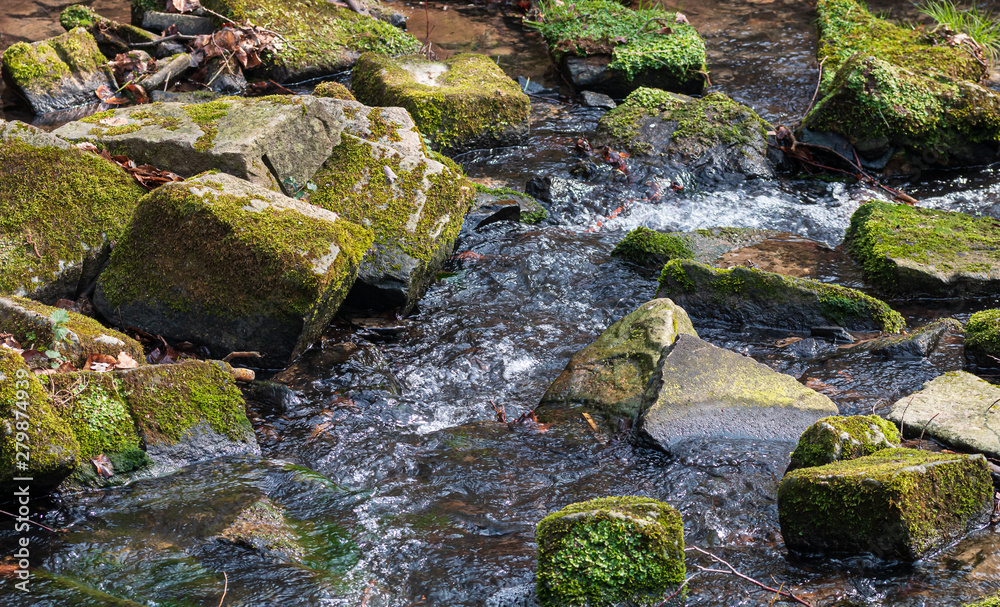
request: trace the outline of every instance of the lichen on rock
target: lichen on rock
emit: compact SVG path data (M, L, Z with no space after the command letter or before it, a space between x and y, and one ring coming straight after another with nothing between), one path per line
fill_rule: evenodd
M803 433L793 453L786 474L795 469L825 465L836 461L853 459L872 454L883 449L899 447L901 436L895 426L883 418L873 415L866 416L836 416L824 418L814 423Z

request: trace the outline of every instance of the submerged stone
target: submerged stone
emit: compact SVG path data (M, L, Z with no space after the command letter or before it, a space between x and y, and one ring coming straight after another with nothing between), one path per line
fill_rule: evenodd
M633 10L611 0L583 0L572 3L552 3L535 23L529 23L543 34L553 57L576 87L622 98L640 86L654 86L667 90L689 94L701 94L707 79L705 44L697 31L676 13L656 8ZM663 23L669 24L664 32Z
M219 539L259 553L263 556L287 562L301 562L305 554L305 549L298 543L298 536L287 521L281 508L271 500L265 497L254 502L239 512L235 520L218 535Z
M819 466L842 460L848 460L872 454L883 449L899 447L901 438L899 432L893 424L878 416L836 416L819 419L804 432L791 456L791 460L785 474L795 469Z
M395 59L367 52L359 60L352 75L352 91L361 102L374 106L399 106L407 109L419 130L433 142L436 148L449 152L512 145L522 142L528 133L530 105L529 97L488 56L468 53L456 55L444 61L430 61L420 56L409 56Z
M1000 309L991 309L977 312L971 315L965 326L966 335L965 344L966 348L977 356L990 356L1000 358ZM1000 361L993 361L995 365Z
M993 487L987 462L982 455L945 454L907 449L886 449L869 456L790 472L781 480L778 490L778 510L782 534L789 551L805 553L850 554L871 553L879 557L915 560L958 539L968 532L989 522L993 501Z
M27 101L34 113L41 114L99 102L95 92L101 86L106 86L113 90L117 88L112 72L93 37L83 28L76 28L59 36L30 44L22 42L16 43L5 50L0 58L0 71L5 82Z
M371 232L326 211L225 174L207 174L187 181L167 184L150 193L140 203L126 232L120 239L98 283L94 303L105 316L170 339L204 344L221 356L233 351L258 351L272 364L283 365L315 341L337 310L354 281L361 260L372 241Z
M550 386L542 398L540 407L580 403L599 412L609 420L623 418L631 421L638 415L642 407L644 392L664 351L682 334L698 337L685 311L668 299L657 299L645 304L612 325L593 343L574 355L564 370Z
M694 252L684 234L662 233L640 226L629 232L624 239L619 242L612 251L611 255L648 268L658 269L672 259L690 259L694 257Z
M895 402L888 416L891 421L902 425L903 432L912 436L924 434L958 449L983 453L991 457L1000 457L1000 406L995 405L1000 398L1000 388L964 371L952 371L941 375L924 384L920 390Z
M603 498L572 504L542 519L537 526L538 555L537 598L542 607L560 607L581 605L656 604L685 580L683 523L680 514L666 503L643 497L623 496Z
M736 175L764 178L774 176L767 159L767 124L750 108L734 101L722 93L712 93L698 99L650 88L639 88L630 94L621 105L610 111L599 120L594 142L597 146L610 145L613 149L629 151L634 157L656 158L663 165L697 174L700 178L720 179Z
M712 323L741 326L755 326L807 331L814 327L841 326L851 330L898 333L906 326L903 318L883 302L853 289L802 278L792 277L741 266L722 271L692 260L675 259L665 265L661 274L657 296L671 298L687 311L696 323Z
M669 452L678 441L694 437L753 438L792 441L797 439L807 427L821 418L838 414L838 408L829 398L801 384L789 375L776 372L748 357L714 346L691 335L680 334L667 354L662 356L645 391L644 400L645 410L640 419L639 437Z
M0 215L0 294L20 295L50 303L62 298L73 299L95 279L102 263L106 261L110 243L121 234L144 190L118 166L96 155L73 148L66 141L20 122L0 122L0 206L4 211Z
M852 215L844 242L852 255L861 265L868 281L887 293L912 295L991 295L1000 291L1000 227L992 217L977 217L961 213L869 200Z
M961 340L962 326L960 322L951 318L934 321L907 334L880 337L838 350L833 356L840 356L863 352L870 352L878 356L894 360L927 358L946 349L952 350L950 358L954 358L960 367L963 348L953 343Z

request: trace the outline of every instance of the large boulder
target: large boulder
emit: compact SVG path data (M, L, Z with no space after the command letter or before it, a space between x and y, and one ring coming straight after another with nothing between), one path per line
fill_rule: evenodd
M537 597L541 607L566 607L580 605L656 604L685 580L683 525L680 514L668 504L650 498L625 496L597 499L571 504L541 520L537 527L538 556Z
M853 289L809 279L792 277L743 266L722 270L691 260L676 259L667 263L662 270L657 297L670 297L690 314L695 323L755 326L807 331L817 326L840 326L850 330L899 333L905 325L903 318L883 302Z
M5 50L0 58L0 73L9 87L27 101L34 113L40 114L98 102L95 92L102 85L113 90L117 88L112 72L93 37L83 28L75 28L60 36L30 44L22 42L16 43Z
M528 134L530 106L529 97L488 56L468 53L456 55L444 61L431 61L419 56L409 56L395 59L373 53L366 53L359 58L352 75L352 91L359 101L372 106L400 106L408 110L420 132L429 138L435 147L447 153L521 143Z
M72 148L66 141L22 123L0 121L0 206L4 211L0 215L0 293L22 295L50 303L64 297L73 299L95 279L102 263L106 260L110 245L122 232L144 190L118 166L93 154Z
M961 213L870 200L859 207L852 216L844 241L848 249L861 265L868 281L883 291L894 294L939 296L946 295L991 295L1000 291L1000 227L992 217L977 217Z
M707 76L705 45L697 31L680 14L657 8L633 10L612 0L583 0L578 2L550 3L537 21L527 23L542 32L554 59L561 64L563 71L578 89L598 92L621 98L640 86L653 86L680 93L699 94L705 87Z
M1000 388L967 372L953 371L941 375L928 382L917 392L894 403L888 418L902 427L904 433L913 436L924 434L959 449L984 453L992 457L1000 457L1000 435L997 431L1000 426Z
M974 356L981 357L993 357L992 367L1000 363L1000 347L1000 309L991 309L977 312L971 315L965 326L966 335L965 342L966 349Z
M98 283L94 303L105 316L180 341L202 343L221 356L232 351L259 351L270 363L282 365L316 340L338 309L354 281L361 259L373 241L371 232L332 213L220 172L165 185L147 195L140 203Z
M773 172L767 160L767 124L751 109L720 93L712 93L698 99L650 88L639 88L628 95L624 102L600 118L593 143L627 151L635 158L652 158L666 167L696 174L701 180L730 178L734 176L771 177Z
M878 416L834 416L821 419L809 427L801 436L791 458L786 474L794 469L820 466L842 460L848 460L872 454L883 449L899 447L901 438L899 432L893 424Z
M645 304L612 325L598 337L596 341L574 355L564 370L550 386L541 400L541 407L579 403L597 411L612 422L618 417L632 421L641 410L644 392L662 355L673 343L679 334L697 335L685 311L668 299L657 299Z
M639 437L669 452L678 441L693 437L705 438L720 437L795 441L807 427L821 418L838 414L838 408L829 398L799 383L791 376L778 373L748 357L712 345L688 334L680 334L667 354L661 358L644 395L646 408L640 419Z
M989 522L994 494L988 463L982 455L945 454L907 449L886 449L869 456L790 472L781 480L778 490L779 521L786 546L793 552L847 554L871 553L884 558L915 560L958 539L966 533Z

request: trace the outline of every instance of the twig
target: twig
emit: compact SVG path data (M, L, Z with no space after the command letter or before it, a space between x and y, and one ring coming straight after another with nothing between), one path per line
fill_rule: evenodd
M32 246L35 254L38 258L42 258L42 257L37 248L37 246L30 234L26 234L26 242Z
M42 524L37 522L25 519L27 522L42 528L51 532L56 533L64 532L67 530L59 530L53 529ZM1 510L0 509L0 514L4 514L16 519L18 518L17 515Z
M507 422L505 410L505 405L501 405L501 408L498 408L495 404L491 398L490 403L496 413L497 421L504 423Z
M232 352L223 357L222 362L228 362L235 358L264 358L259 352L253 351L238 351L236 352Z
M672 20L668 18L658 18L654 17L646 21L633 35L633 37L639 35L645 28L649 23L654 22L662 22L670 24L677 24L676 18Z
M677 589L658 604L654 607L663 607L673 598L684 589L689 582L702 572L699 571L686 578L685 580Z
M731 573L766 590L791 599L796 602L807 607L814 607L810 604L792 593L770 587L736 570L735 567L725 560L696 546L690 546L684 550L694 550L705 555L726 566ZM707 568L703 568L696 565L700 570L726 573L725 571L719 570L711 570Z
M221 599L220 597L219 607L222 607L224 600L228 590L228 577L226 573L227 572L223 572L224 578L224 589Z
M806 117L813 108L817 99L819 90L822 82L823 70L823 65L828 57L824 57L819 63L819 76L815 90L809 105L806 110L803 114L800 122Z
M150 42L132 43L128 46L131 48L143 48L157 46L163 43L175 40L186 41L184 42L191 41L197 38L198 36L178 34L175 34L166 36Z
M912 402L913 398L916 398L914 393L909 400L903 410L900 417L900 434L903 435L904 431L904 425L905 415L909 407Z
M987 413L996 405L1000 403L1000 399L998 399L992 403L984 412L984 417L985 419Z
M934 414L931 418L927 420L923 426L919 439L919 440L923 440L924 433L927 427L931 421L941 414L939 413Z

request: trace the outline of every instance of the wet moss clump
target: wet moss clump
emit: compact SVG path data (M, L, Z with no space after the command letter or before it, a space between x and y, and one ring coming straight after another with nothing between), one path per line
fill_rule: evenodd
M672 259L685 258L689 259L694 257L694 253L686 238L680 235L661 233L641 226L628 233L624 239L618 243L612 251L611 255L649 268L661 268L664 264Z
M974 313L965 326L965 345L968 349L991 356L1000 357L1000 309L991 309Z
M901 439L899 431L891 422L874 415L867 416L836 416L824 418L811 425L801 436L795 449L791 455L791 462L786 473L795 469L825 465L835 461L852 459L872 454L883 449L898 447Z
M683 582L685 574L683 526L680 514L671 506L650 498L625 496L597 499L573 504L542 519L537 526L538 554L537 592L542 607L562 607L568 605L611 605L625 602L651 606L660 602L667 593Z
M53 376L54 406L60 416L71 428L80 446L81 460L86 461L100 455L131 451L139 448L141 442L121 385L111 374L80 372Z
M337 82L329 81L320 83L314 90L312 94L318 97L323 97L355 101L356 100L354 96L346 86Z
M5 50L0 61L3 77L6 81L23 90L37 94L44 94L63 79L74 73L88 74L105 68L106 59L100 52L93 37L84 28L75 28L62 35L34 44L17 43Z

